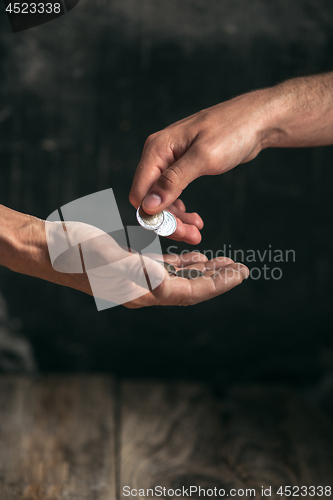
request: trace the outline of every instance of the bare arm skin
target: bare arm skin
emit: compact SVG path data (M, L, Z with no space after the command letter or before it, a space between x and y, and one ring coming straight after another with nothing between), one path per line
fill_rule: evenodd
M264 149L270 147L295 147L318 146L333 144L333 72L321 75L292 79L274 87L250 92L197 113L174 124L150 136L146 141L141 159L135 174L129 200L135 208L141 205L147 213L155 214L169 206L172 212L175 204L180 206L181 201L177 199L190 182L201 176L222 174L240 164L252 160ZM193 243L198 243L200 225L186 218L189 214L178 215L186 224L179 223L179 227L171 238L184 240Z
M110 236L98 229L88 225L79 223L65 223L68 229L90 237L86 249L94 262L105 262L117 263L109 274L101 268L101 286L96 290L102 294L99 298L105 298L103 294L106 293L106 301L115 290L129 296L138 289L144 292L136 299L121 302L126 308L136 308L157 305L192 305L215 297L235 287L248 277L249 272L245 265L235 263L229 258L219 258L209 261L204 255L193 252L182 256L172 255L165 256L165 260L174 265L177 269L185 267L196 268L203 272L205 276L191 281L178 277L170 277L160 265L153 261L145 260L146 270L157 265L157 271L165 276L161 284L151 291L141 288L142 262L133 252L128 260L129 253L119 246ZM48 231L52 231L53 224L62 224L55 222L47 222L12 210L0 205L0 264L16 272L36 277L93 295L87 273L58 272L51 264L46 237L46 224L49 224ZM71 270L71 255L66 263Z

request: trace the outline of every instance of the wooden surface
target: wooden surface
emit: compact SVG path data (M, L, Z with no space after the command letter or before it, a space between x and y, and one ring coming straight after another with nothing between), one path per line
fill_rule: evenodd
M113 385L111 379L96 377L74 377L56 378L52 377L34 381L22 378L1 379L0 428L0 500L55 500L62 499L75 500L107 500L115 497L115 440Z
M169 489L197 486L208 489L256 488L257 498L261 498L261 487L272 486L275 493L278 486L333 486L333 422L319 411L284 389L257 387L236 387L223 399L216 398L207 387L193 384L126 381L116 383L110 376L75 376L45 377L36 380L20 377L0 377L0 500L118 500L135 496L125 496L125 486L139 490L160 486ZM169 493L166 498L183 498ZM270 498L282 498L274 493ZM301 498L315 498L307 494Z

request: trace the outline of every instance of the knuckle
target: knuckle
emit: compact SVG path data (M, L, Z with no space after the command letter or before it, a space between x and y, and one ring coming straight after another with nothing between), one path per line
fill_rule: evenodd
M209 172L213 172L215 170L221 159L221 152L219 146L212 143L211 139L206 139L199 142L196 147L196 151L194 151L196 156L202 159L209 171Z
M154 142L158 135L157 131L156 133L150 134L147 138L145 142L145 147L148 147Z
M219 161L220 157L219 150L218 152L217 148L211 147L207 148L207 161L209 168L213 170L216 166Z
M203 227L203 223L202 219L198 213L194 212L191 214L193 219L193 223L198 227L202 228Z
M169 168L162 173L160 179L161 182L163 187L176 186L180 185L181 179L181 178L179 170L174 168Z
M243 279L243 277L240 271L238 271L235 273L234 282L235 280L235 285L238 285L242 283Z

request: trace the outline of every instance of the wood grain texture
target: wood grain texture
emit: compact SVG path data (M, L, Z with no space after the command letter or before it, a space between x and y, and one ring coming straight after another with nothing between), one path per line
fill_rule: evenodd
M47 377L35 381L20 377L0 378L0 500L110 500L115 498L115 468L113 383L111 379L95 376L66 376L64 377Z
M155 384L127 382L122 385L121 398L121 448L120 493L123 494L123 487L128 486L140 490L160 486L172 489L184 487L197 486L204 488L222 488L229 492L231 488L255 488L259 499L261 487L273 487L272 498L282 498L276 495L278 486L322 486L333 485L333 423L318 411L284 389L248 387L235 389L227 398L220 402L205 387L182 384Z
M109 376L56 376L37 380L21 377L0 377L0 500L117 500L135 497L123 495L123 486L147 490L159 486L171 489L194 486L210 489L255 489L257 498L261 498L261 486L274 488L271 498L278 499L276 492L279 486L333 486L333 422L318 410L283 388L249 386L234 388L222 399L218 399L206 386L193 384L126 381L117 386ZM315 498L309 495L301 498Z

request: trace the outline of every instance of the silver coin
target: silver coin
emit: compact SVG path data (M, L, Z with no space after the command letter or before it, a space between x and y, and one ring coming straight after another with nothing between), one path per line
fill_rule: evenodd
M185 269L187 268L183 269L180 269L176 274L176 276L183 278L190 279L195 279L204 276L204 274L203 272L193 268Z
M160 236L169 236L173 234L176 231L177 227L177 223L176 219L173 214L167 211L163 211L164 216L164 220L162 224L159 228L155 230L155 233L159 235Z
M146 214L140 206L137 210L136 215L138 221L141 226L148 230L155 230L157 229L163 224L164 220L164 212L160 212L160 213L154 215Z
M155 261L157 262L164 266L164 268L168 271L169 275L176 275L176 268L172 265L166 262L162 261Z

